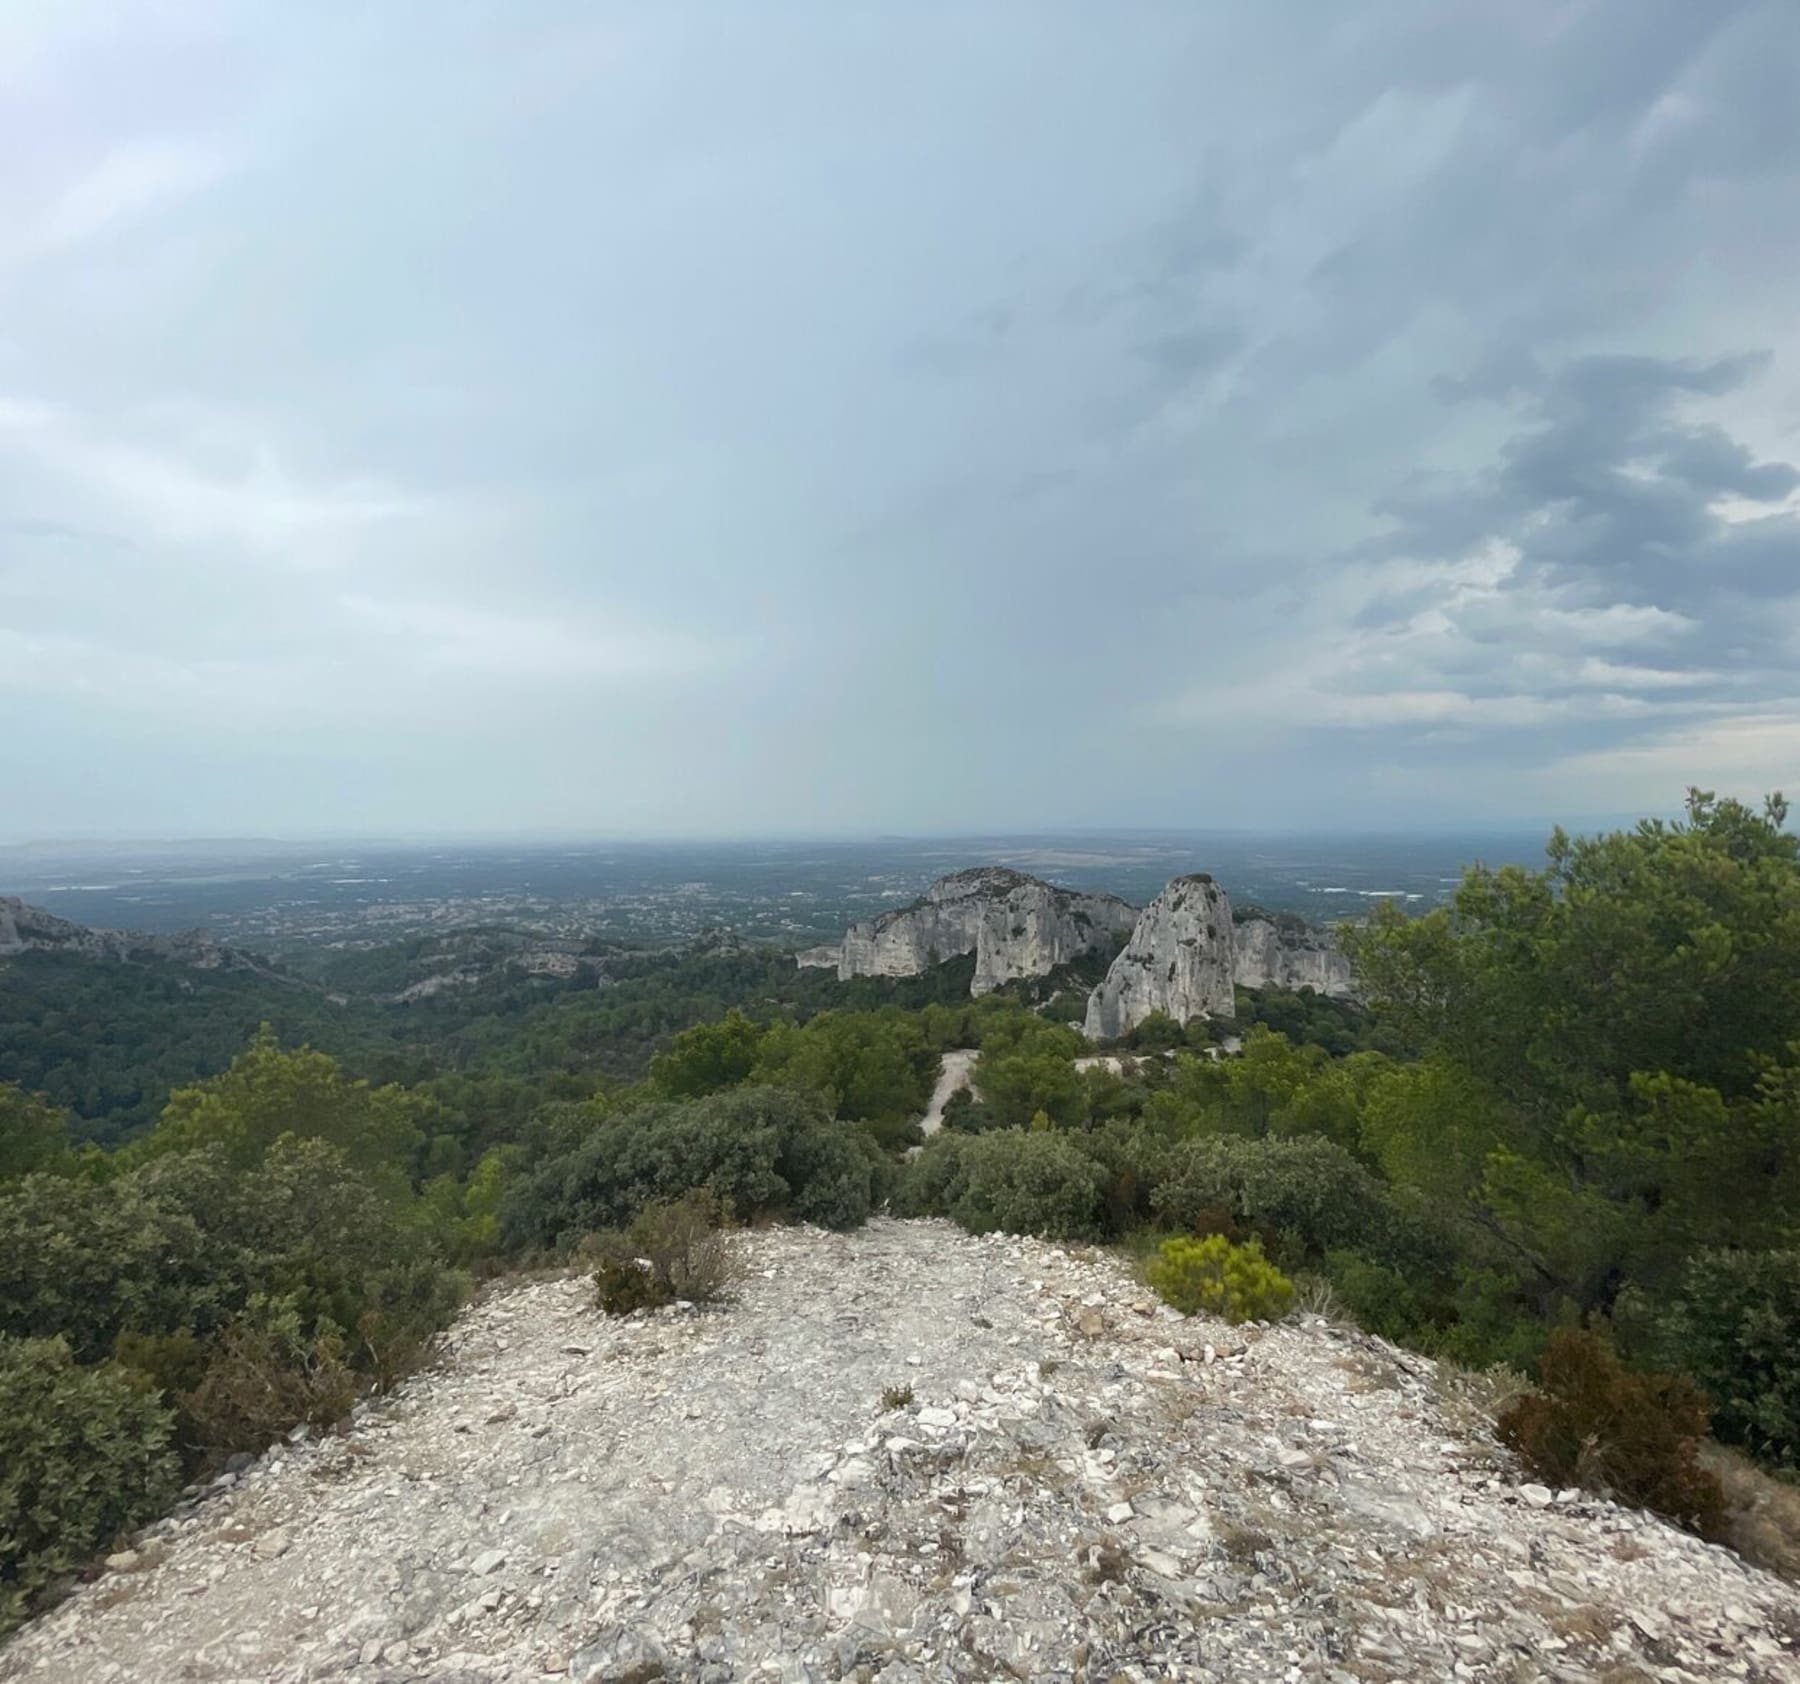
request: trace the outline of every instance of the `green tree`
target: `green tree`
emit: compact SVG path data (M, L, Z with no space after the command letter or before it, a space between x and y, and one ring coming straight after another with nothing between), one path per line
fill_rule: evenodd
M1450 907L1410 922L1390 910L1345 937L1374 1006L1429 1055L1428 1072L1375 1087L1365 1141L1390 1170L1467 1202L1468 1214L1510 1250L1544 1304L1564 1299L1604 1312L1627 1283L1664 1284L1699 1247L1792 1244L1800 1158L1800 863L1780 796L1758 811L1691 790L1685 823L1644 822L1633 830L1577 840L1556 831L1544 872L1470 870Z
M984 1052L974 1072L974 1082L988 1111L1006 1128L1027 1127L1036 1113L1044 1112L1055 1125L1065 1128L1079 1127L1088 1117L1088 1089L1070 1058L1051 1050L1024 1050L999 1054Z
M0 1184L32 1172L51 1167L69 1158L68 1138L62 1113L46 1099L0 1081Z
M676 1036L668 1049L650 1061L650 1081L658 1090L672 1098L698 1097L746 1083L755 1067L765 1031L734 1008L718 1022L697 1025Z
M221 1076L173 1092L155 1129L140 1150L144 1157L216 1147L233 1166L246 1170L257 1165L284 1134L324 1141L339 1148L351 1164L392 1192L404 1189L410 1165L424 1138L420 1125L427 1103L397 1086L376 1087L348 1077L334 1058L309 1048L285 1050L267 1024Z

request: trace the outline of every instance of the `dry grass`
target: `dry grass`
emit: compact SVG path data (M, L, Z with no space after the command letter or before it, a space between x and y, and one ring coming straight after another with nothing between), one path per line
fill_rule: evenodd
M1216 1535L1219 1547L1226 1557L1240 1567L1249 1568L1253 1566L1258 1555L1273 1550L1275 1546L1274 1539L1267 1533L1260 1530L1228 1522L1218 1527Z
M1738 1452L1709 1442L1701 1447L1700 1465L1718 1479L1725 1496L1725 1520L1718 1538L1752 1564L1800 1585L1800 1486L1770 1476Z
M1606 1644L1620 1623L1619 1615L1598 1605L1585 1604L1560 1609L1548 1616L1548 1622L1557 1635L1570 1642L1596 1649Z
M1498 1417L1533 1388L1526 1375L1501 1363L1482 1370L1467 1369L1449 1361L1438 1361L1434 1383L1435 1399L1447 1422L1462 1431L1492 1432Z

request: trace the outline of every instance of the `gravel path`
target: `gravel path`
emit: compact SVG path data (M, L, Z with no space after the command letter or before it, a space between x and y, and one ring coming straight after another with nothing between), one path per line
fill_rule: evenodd
M735 1306L609 1322L592 1312L585 1280L549 1279L498 1290L460 1318L443 1361L336 1436L279 1450L140 1540L136 1552L0 1650L6 1684L187 1681L610 1680L1257 1680L1800 1679L1800 1594L1717 1549L1611 1505L1518 1484L1472 1414L1446 1395L1430 1364L1324 1322L1242 1331L1155 1307L1118 1260L1010 1238L972 1239L941 1223L878 1222L853 1236L775 1229L740 1238L751 1273Z
M965 1087L972 1087L973 1070L980 1054L978 1049L951 1049L943 1054L938 1078L925 1113L921 1120L921 1131L928 1137L941 1129L949 1101L956 1092Z

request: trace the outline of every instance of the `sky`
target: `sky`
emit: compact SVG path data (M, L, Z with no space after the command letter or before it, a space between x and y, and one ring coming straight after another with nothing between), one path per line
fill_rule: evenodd
M1440 828L1673 810L1691 782L1749 797L1800 784L1800 22L1793 0L1330 0L1252 7L1233 0L539 3L7 0L0 33L0 837L451 833L844 834L1048 827Z

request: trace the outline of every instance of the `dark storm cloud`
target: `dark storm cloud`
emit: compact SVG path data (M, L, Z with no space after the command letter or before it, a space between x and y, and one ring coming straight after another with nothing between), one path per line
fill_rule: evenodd
M1728 514L1727 504L1781 505L1800 484L1800 472L1791 462L1764 460L1719 425L1687 416L1682 406L1696 399L1724 399L1769 368L1768 352L1697 362L1640 355L1578 357L1535 383L1523 429L1501 447L1495 468L1468 481L1417 487L1383 503L1400 527L1384 546L1391 552L1456 554L1485 538L1517 543L1525 566L1553 584L1577 585L1601 599L1626 597L1695 613L1726 603L1735 594L1786 599L1800 593L1800 514L1779 508ZM1532 379L1516 364L1499 377L1506 397L1515 397ZM1501 394L1467 379L1452 388L1462 397Z

